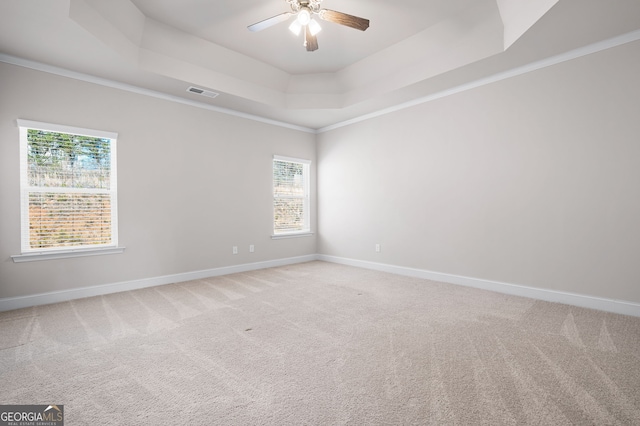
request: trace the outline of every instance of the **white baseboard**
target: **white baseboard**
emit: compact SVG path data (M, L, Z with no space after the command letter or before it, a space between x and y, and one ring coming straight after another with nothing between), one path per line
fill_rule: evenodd
M237 265L218 268L171 275L150 278L117 283L51 292L19 297L0 299L0 312L29 307L67 301L81 298L97 296L120 292L127 291L168 284L212 277L268 268L306 262L316 260L318 256L310 255Z
M82 298L133 290L174 283L225 275L318 260L402 275L459 285L493 291L501 293L593 309L620 314L640 317L640 304L636 303L565 292L556 291L449 274L386 264L339 257L319 254L310 255L216 268L204 270L103 285L66 290L12 298L0 298L0 312L29 307L61 302Z
M501 293L576 306L620 314L640 317L640 304L624 301L602 298L591 296L512 284L430 271L339 257L319 254L317 260L325 261L374 270L453 284L482 289Z

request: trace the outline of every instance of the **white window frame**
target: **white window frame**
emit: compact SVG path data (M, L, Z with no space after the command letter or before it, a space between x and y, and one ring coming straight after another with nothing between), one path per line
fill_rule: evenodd
M275 233L275 212L272 205L272 239L276 239L300 237L310 236L313 235L310 225L311 221L310 183L311 178L310 169L311 161L309 160L284 156L274 154L272 162L272 184L273 206L275 203L276 199L281 198L276 196L274 189L275 183L273 180L273 165L275 161L303 164L304 195L303 196L303 229L298 231L284 232Z
M44 260L83 256L122 253L125 247L118 247L117 164L117 158L116 145L118 134L111 132L28 120L17 119L20 135L20 182L21 226L21 254L12 256L14 262L24 262L38 260ZM30 248L29 215L29 193L35 190L40 191L39 187L30 187L28 181L28 133L29 129L86 136L110 140L110 182L109 189L103 190L76 188L66 188L64 192L91 193L105 193L110 195L111 207L111 243L92 246L83 246L44 248ZM57 188L47 188L47 192L56 192Z

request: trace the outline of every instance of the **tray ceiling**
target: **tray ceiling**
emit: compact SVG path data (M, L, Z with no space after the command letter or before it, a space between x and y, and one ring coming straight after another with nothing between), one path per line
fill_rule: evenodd
M633 0L489 0L324 0L321 6L370 19L371 27L363 32L321 20L322 30L318 35L319 51L307 52L302 46L302 42L288 31L286 22L256 33L248 31L247 25L289 10L285 0L109 0L4 0L0 4L0 50L6 63L18 58L209 105L312 129L318 129L443 91L557 55L627 34L634 40L640 27L640 2ZM205 98L186 91L191 85L221 94L214 98Z

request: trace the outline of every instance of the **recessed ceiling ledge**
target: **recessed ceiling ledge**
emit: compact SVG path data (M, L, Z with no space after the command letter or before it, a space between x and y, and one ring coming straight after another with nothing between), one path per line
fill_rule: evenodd
M532 27L558 0L478 0L475 6L437 23L406 39L333 73L291 75L272 66L147 17L129 0L111 0L107 6L102 0L70 0L69 17L94 36L140 69L159 75L185 82L185 86L194 84L269 106L290 109L340 109L375 99L401 89L503 52Z
M559 0L496 0L497 5L504 25L504 50L508 48L523 35L543 16L554 6L558 3Z
M269 105L280 107L285 107L285 93L262 86L250 83L240 79L183 61L145 49L140 49L140 55L139 64L140 68L157 74L186 82L185 89L189 85L203 86L211 89Z
M344 95L336 94L288 94L286 97L286 107L289 109L340 109L344 107Z
M141 40L145 22L145 17L128 1L122 2L116 0L112 6L117 3L119 7L114 9L121 12L104 16L112 9L107 8L103 11L96 9L94 5L84 0L70 0L69 7L69 18L75 22L110 48L132 63L136 63L138 59L138 48ZM102 5L98 1L97 6Z

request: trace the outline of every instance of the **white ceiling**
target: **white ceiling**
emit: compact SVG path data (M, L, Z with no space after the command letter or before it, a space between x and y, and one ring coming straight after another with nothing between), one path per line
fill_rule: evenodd
M631 40L640 39L640 0L393 0L323 0L322 7L366 18L371 21L370 28L363 32L321 20L322 29L318 36L319 51L306 52L301 41L287 30L288 23L282 23L256 33L246 30L248 25L290 10L284 0L3 0L0 4L0 61L55 67L188 100L311 129L319 129L431 95L622 35L632 35ZM200 97L185 91L191 85L221 93L214 99Z
M473 5L479 0L404 0L400 1L368 0L326 0L322 3L324 7L370 19L374 24L365 33L336 24L319 21L324 30L318 35L320 49L314 53L307 52L302 46L301 36L297 38L287 31L286 23L269 28L257 34L246 30L247 25L290 10L285 0L210 1L194 0L131 0L142 13L153 19L273 66L290 74L301 74L337 71L417 33L445 18Z

